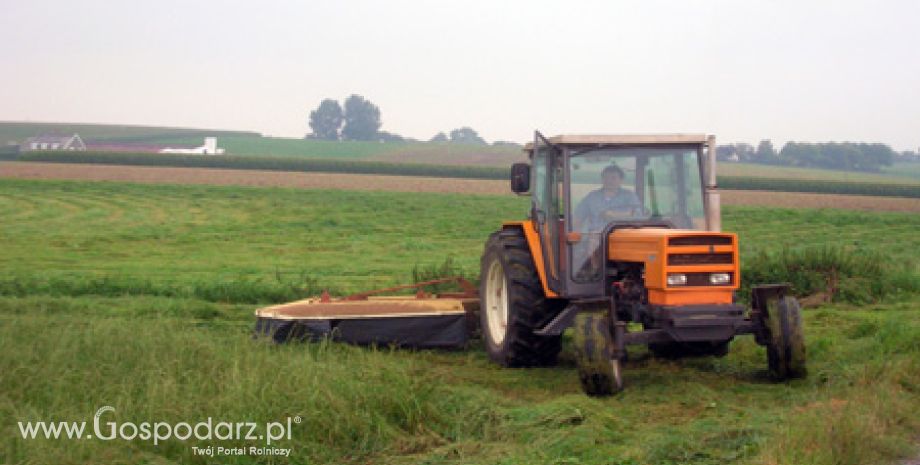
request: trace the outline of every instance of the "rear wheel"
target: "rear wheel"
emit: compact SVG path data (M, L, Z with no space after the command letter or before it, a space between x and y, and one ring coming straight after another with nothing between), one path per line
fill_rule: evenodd
M622 374L622 358L614 356L615 346L611 333L609 318L605 311L582 311L576 315L573 327L574 333L574 340L579 377L584 392L591 396L607 396L621 392L624 386Z
M795 298L790 296L771 299L766 303L766 314L761 314L761 323L764 333L768 359L768 364L771 377L778 381L797 378L803 378L807 376L804 336L800 307Z
M518 229L506 229L492 234L487 241L481 263L480 296L481 300L480 321L485 347L492 361L508 367L543 366L555 364L561 345L561 336L539 336L533 332L543 327L562 309L562 302L546 298L536 268L523 232Z

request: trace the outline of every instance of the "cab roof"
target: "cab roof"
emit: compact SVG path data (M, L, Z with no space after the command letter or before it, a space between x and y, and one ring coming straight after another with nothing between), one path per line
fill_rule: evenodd
M560 145L632 145L655 144L705 144L707 141L707 135L703 134L686 134L676 133L674 134L630 134L608 135L580 135L576 134L562 135L557 135L547 139L550 143ZM525 144L524 151L530 151L533 149L533 142Z

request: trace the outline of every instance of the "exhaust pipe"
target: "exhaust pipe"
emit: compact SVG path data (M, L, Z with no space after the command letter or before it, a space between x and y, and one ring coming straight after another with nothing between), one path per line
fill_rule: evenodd
M706 175L704 198L706 209L706 225L708 231L717 232L721 232L721 222L720 195L717 189L716 168L716 140L714 135L709 135L707 141L707 152Z

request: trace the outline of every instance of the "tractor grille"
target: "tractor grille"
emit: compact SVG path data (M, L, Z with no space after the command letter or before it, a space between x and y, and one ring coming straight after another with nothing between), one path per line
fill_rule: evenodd
M669 254L668 257L667 264L671 266L692 265L733 264L733 257L732 253L718 253L692 254L680 253L678 254Z
M713 236L695 235L697 236L677 237L668 238L668 244L671 246L697 246L732 245L732 238L725 236Z

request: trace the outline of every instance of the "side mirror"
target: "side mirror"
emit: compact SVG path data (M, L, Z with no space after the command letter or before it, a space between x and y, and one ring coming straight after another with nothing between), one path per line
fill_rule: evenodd
M521 194L529 192L530 184L530 165L527 163L514 163L511 168L511 173L510 177L511 185L511 190L515 193Z

